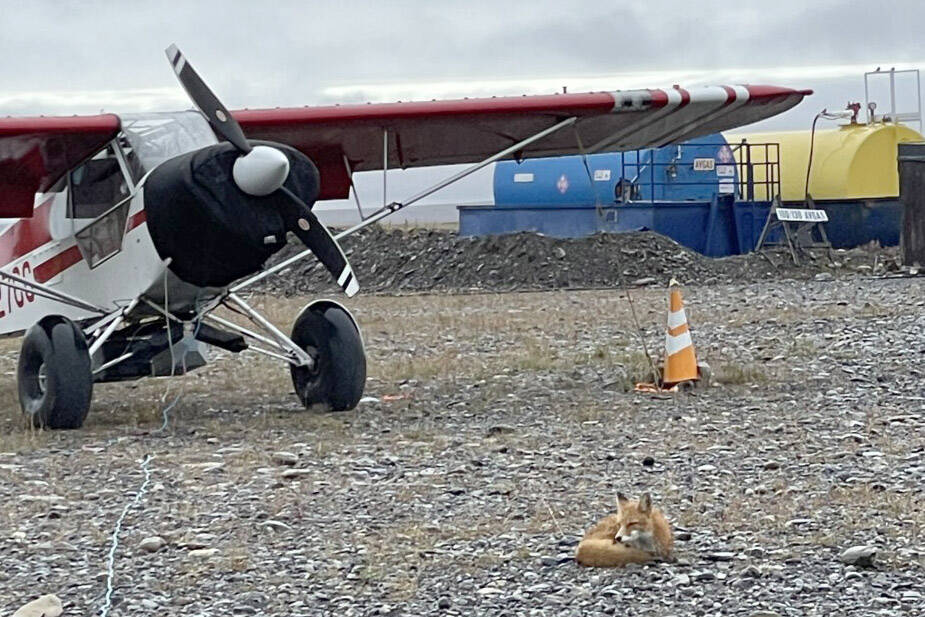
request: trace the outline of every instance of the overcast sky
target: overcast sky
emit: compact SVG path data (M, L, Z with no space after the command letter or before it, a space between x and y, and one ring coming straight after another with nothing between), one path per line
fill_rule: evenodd
M326 2L267 0L208 2L0 1L0 114L77 113L186 108L188 104L168 65L163 49L175 41L229 108L548 92L567 86L572 91L738 82L765 83L814 88L818 93L771 124L774 128L805 128L821 107L840 108L850 99L863 100L863 70L925 66L925 47L920 29L925 22L925 0L773 0L673 0L568 2L560 0L440 2L436 0L360 2L344 0ZM900 92L910 102L914 92Z

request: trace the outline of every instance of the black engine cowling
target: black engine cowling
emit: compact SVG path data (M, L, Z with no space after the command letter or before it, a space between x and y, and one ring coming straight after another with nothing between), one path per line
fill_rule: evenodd
M279 191L264 197L255 197L242 192L233 181L232 168L240 153L232 144L225 142L175 157L159 165L145 181L144 196L147 224L156 249L162 259L171 258L170 269L181 279L191 284L204 287L223 287L242 277L257 272L270 256L284 247L287 241L284 214L291 205L289 199ZM320 178L317 168L308 157L291 147L281 144L252 141L253 145L270 145L282 151L290 161L290 171L284 185L311 207L319 194Z

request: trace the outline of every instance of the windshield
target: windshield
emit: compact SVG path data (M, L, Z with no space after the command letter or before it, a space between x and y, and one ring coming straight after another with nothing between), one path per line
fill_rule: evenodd
M175 156L217 143L216 137L207 121L199 112L194 111L136 114L121 114L122 128L127 143L122 143L136 179L162 162Z

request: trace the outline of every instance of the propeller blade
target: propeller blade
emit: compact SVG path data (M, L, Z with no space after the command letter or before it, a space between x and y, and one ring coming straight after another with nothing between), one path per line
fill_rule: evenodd
M165 50L168 58L178 79L196 107L203 113L217 134L224 139L231 143L244 154L249 153L252 149L240 126L229 112L191 66L174 43Z
M284 186L279 189L293 201L293 208L285 213L289 229L309 248L332 275L348 297L355 295L359 290L359 285L348 261L341 248L328 229L318 219L311 210L295 193Z

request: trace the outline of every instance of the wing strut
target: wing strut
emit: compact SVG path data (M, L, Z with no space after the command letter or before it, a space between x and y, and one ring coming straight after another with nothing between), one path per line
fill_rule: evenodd
M0 285L29 293L84 310L105 315L109 312L105 309L64 292L8 272L0 271Z
M535 134L479 162L472 165L401 202L393 202L385 205L356 225L334 235L334 239L338 241L363 229L404 208L409 206L434 193L509 155L517 153L529 145L546 137L566 127L574 125L578 118L573 116ZM271 275L312 254L311 249L307 249L237 284L230 289L228 293L233 294Z

